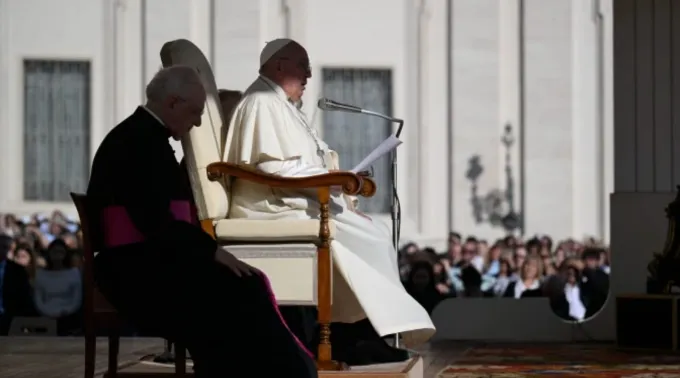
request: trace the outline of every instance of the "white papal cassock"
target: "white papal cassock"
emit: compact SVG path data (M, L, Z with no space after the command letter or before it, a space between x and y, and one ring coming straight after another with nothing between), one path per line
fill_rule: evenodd
M334 264L333 301L333 321L352 323L368 317L377 332L382 336L400 332L407 347L426 342L434 333L434 327L426 311L405 292L399 277L396 252L391 244L390 232L384 223L368 220L352 211L356 205L355 198L344 196L339 190L332 194L331 213L337 230L331 247ZM261 76L246 91L243 99L236 109L230 123L225 152L226 162L254 167L267 172L283 176L307 176L327 173L329 169L338 169L337 156L318 136L308 123L304 114L289 101L283 89L270 80ZM315 190L299 191L274 189L244 180L236 180L232 185L232 201L229 218L270 219L307 219L319 217L319 206Z

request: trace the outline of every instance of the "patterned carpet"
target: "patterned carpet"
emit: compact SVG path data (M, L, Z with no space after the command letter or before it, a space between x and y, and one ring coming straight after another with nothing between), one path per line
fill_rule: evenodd
M660 352L627 352L618 350L612 345L538 345L479 346L468 349L455 364L446 368L439 373L438 378L492 378L549 377L560 378L572 377L633 378L680 378L680 355Z

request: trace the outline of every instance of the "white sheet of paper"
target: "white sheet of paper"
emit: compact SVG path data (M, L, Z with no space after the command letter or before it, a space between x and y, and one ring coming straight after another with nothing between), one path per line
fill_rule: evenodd
M382 142L357 165L350 172L356 173L367 170L374 162L386 154L392 151L404 142L399 139L393 134L386 139Z

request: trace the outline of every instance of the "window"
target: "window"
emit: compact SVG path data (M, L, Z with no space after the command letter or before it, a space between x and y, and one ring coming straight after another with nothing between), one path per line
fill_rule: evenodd
M24 66L24 200L65 202L70 200L69 191L84 191L88 182L90 161L90 90L91 70L89 62L75 61L25 60Z
M365 115L342 112L332 112L328 111L323 113L323 136L325 141L333 149L337 151L340 157L340 168L345 169L351 169L392 133L392 126L389 122L379 118ZM392 79L390 70L368 69L337 69L323 69L322 76L323 83L322 92L323 96L336 101L354 105L385 114L391 114L392 106ZM378 187L378 191L374 197L361 200L361 211L368 213L388 213L390 206L390 164L389 155L377 160L373 167L374 179Z

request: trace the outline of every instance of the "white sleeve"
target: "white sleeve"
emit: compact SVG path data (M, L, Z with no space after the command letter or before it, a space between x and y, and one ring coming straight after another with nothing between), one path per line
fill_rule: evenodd
M310 165L305 163L299 158L282 161L270 161L257 164L258 169L267 173L287 177L303 177L326 174L330 172L327 169L317 166Z

